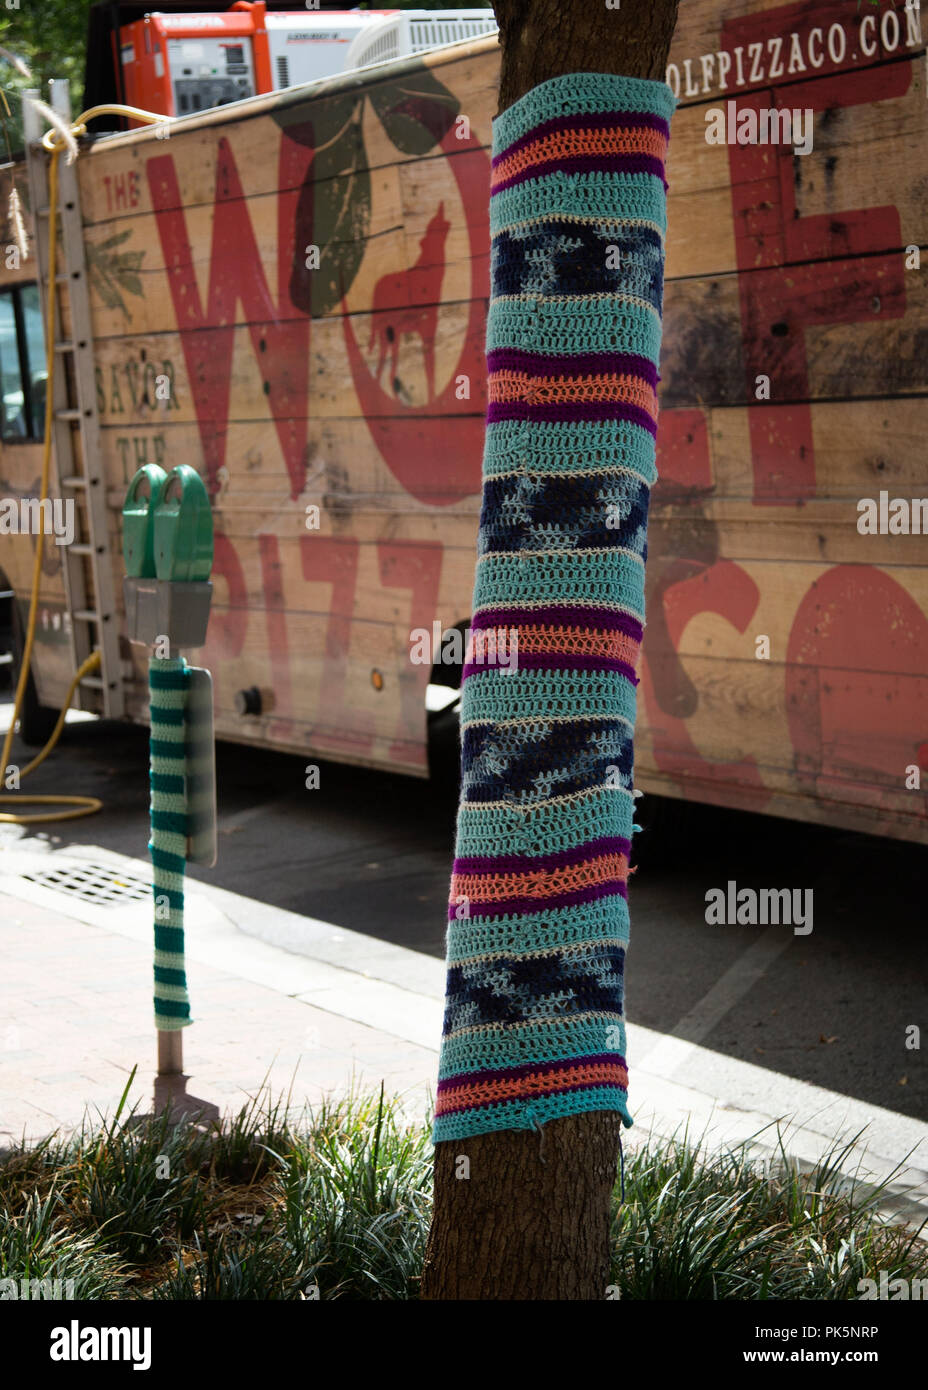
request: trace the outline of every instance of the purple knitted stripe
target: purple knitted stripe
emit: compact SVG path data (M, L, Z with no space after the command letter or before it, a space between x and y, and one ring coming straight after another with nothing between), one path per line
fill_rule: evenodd
M612 401L567 402L550 404L544 403L535 404L519 400L508 402L489 402L486 419L488 424L512 421L546 423L583 423L588 421L619 420L639 425L656 438L657 424L646 411L628 402Z
M555 909L593 902L605 897L619 895L627 900L627 886L624 882L615 881L608 883L595 885L543 898L513 898L500 902L468 899L469 917L492 918L514 915L540 914ZM448 921L461 922L458 913L460 904L451 902L448 909Z
M630 374L644 379L656 389L658 378L656 365L648 359L637 354L617 352L591 353L572 355L544 355L512 348L499 348L487 353L488 370L491 374L503 370L524 371L543 378L562 376L601 374Z
M493 187L491 197L505 190L535 179L547 177L556 172L575 174L602 172L607 173L645 173L659 177L666 190L668 186L665 176L663 160L644 154L626 155L577 155L540 163L516 174Z
M659 116L646 113L622 112L588 116L568 115L551 118L515 141L492 159L492 167L496 167L505 159L550 134L573 129L589 132L645 128L659 131L669 139L670 135L669 123Z
M486 661L466 663L463 669L462 680L478 673L495 670L565 670L614 672L620 674L636 686L640 682L634 670L628 663L617 658L603 657L587 654L553 653L520 653L514 667L507 661L500 661L498 656Z
M546 1074L559 1070L591 1064L617 1065L627 1069L626 1060L623 1055L615 1053L599 1053L557 1060L523 1064L518 1066L495 1069L483 1069L472 1072L462 1072L438 1082L437 1091L441 1093L471 1082L475 1083L493 1080L515 1080L527 1075Z
M576 865L593 858L615 853L630 855L631 843L627 838L615 836L603 838L572 848L538 856L521 854L498 856L471 856L455 859L453 869L455 875L486 872L514 872L538 870L549 870Z
M643 637L643 624L632 615L611 609L588 608L584 606L553 605L537 608L497 608L480 610L471 620L471 629L544 626L565 627L607 631L620 631L640 642Z

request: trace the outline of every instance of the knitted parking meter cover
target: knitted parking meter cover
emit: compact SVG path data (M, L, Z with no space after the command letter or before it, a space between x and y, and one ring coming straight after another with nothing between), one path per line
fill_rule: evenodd
M464 674L461 717L462 785L448 917L446 1006L433 1137L435 1143L496 1130L532 1129L555 1117L595 1110L617 1111L629 1126L623 1009L625 956L629 927L627 881L633 819L633 750L638 658L644 623L644 571L649 490L654 481L666 207L664 164L675 97L665 83L610 75L578 74L554 78L533 89L494 121L491 196L491 291L487 335L489 397L472 633Z
M182 658L151 658L149 670L150 704L150 790L152 885L155 910L154 933L154 1008L156 1028L160 1031L175 1031L191 1024L185 965L184 922L184 879L186 864L187 818L185 791L185 704L189 680L187 664Z

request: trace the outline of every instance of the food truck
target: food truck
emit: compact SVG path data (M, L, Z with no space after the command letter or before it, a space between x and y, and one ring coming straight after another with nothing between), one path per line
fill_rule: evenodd
M38 737L88 651L101 650L100 670L79 685L76 703L111 718L147 721L145 653L125 638L119 514L130 478L143 463L194 465L209 488L215 531L212 616L200 660L213 671L218 738L426 777L430 714L453 700L459 664L411 660L412 633L464 631L470 619L484 426L490 148L500 60L495 33L413 49L397 15L379 14L340 47L337 71L308 77L274 45L270 9L237 5L222 49L209 41L227 24L133 20L116 39L126 64L159 38L162 76L118 79L122 99L163 101L164 122L84 137L77 162L62 169L59 390L51 497L73 503L74 537L45 536L38 625L24 732ZM655 793L928 843L928 467L927 115L925 45L917 5L845 1L689 0L682 6L666 78L680 101L672 124L658 466L652 503L635 782ZM31 254L17 257L10 225L0 280L0 356L3 378L0 498L37 499L44 396L41 152L0 169L2 208L15 181L24 203ZM9 592L9 625L22 641L36 538L0 533L0 588ZM763 139L789 111L793 141ZM341 17L314 16L336 33Z

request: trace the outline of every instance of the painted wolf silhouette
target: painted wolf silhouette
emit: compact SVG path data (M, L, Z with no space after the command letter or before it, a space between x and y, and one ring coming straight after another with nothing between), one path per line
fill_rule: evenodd
M429 223L420 244L420 254L416 263L408 269L380 277L374 289L369 352L379 340L379 358L374 378L379 382L385 361L390 358L389 374L391 383L396 381L401 340L405 336L418 335L422 343L428 400L435 396L435 340L438 306L444 269L444 248L450 224L445 218L442 203Z

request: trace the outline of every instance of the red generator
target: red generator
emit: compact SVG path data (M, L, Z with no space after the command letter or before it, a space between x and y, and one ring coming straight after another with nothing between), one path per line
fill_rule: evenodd
M152 13L120 28L118 53L114 36L114 61L121 70L125 103L166 116L180 117L259 94L277 90L495 31L494 11L485 8L450 11L417 11L378 10L311 13L304 11L266 11L264 0L239 0L227 11L219 13Z

